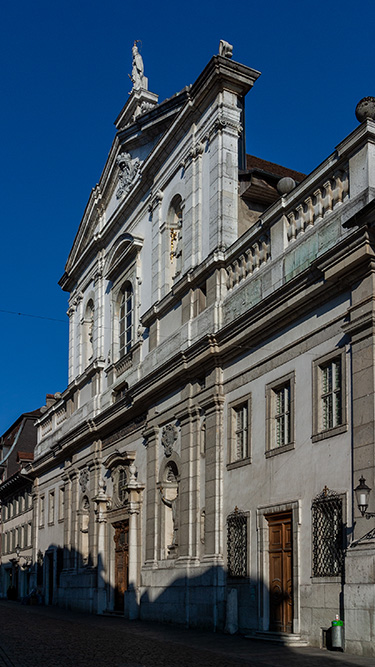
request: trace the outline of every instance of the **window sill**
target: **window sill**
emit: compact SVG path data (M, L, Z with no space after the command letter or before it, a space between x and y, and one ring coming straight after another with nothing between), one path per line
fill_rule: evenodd
M295 446L293 442L282 446L273 448L266 451L265 454L266 458L270 458L283 453L289 451L293 450Z
M318 442L318 441L326 439L333 436L341 434L347 431L348 430L348 426L347 424L343 424L341 425L340 425L312 435L312 442Z
M251 464L251 457L246 457L246 458L231 462L227 464L227 470L230 470L245 466Z
M327 576L323 577L317 577L311 576L311 583L314 584L341 584L342 582L342 577L337 575L331 577Z

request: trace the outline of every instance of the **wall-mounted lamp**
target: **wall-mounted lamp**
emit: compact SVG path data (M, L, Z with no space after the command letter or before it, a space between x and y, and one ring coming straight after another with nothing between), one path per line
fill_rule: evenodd
M371 512L367 512L369 496L371 488L367 486L365 482L365 477L361 476L359 481L359 485L355 489L357 504L362 516L364 516L368 519L372 517L375 517L375 513Z

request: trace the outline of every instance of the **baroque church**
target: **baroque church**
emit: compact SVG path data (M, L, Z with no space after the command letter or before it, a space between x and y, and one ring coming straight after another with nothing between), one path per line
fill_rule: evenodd
M55 395L37 421L38 439L33 458L24 471L33 479L33 533L31 577L37 577L46 602L98 614L117 613L129 618L153 619L321 646L336 615L344 620L346 649L371 656L374 650L374 532L357 505L354 491L361 477L368 491L368 507L375 509L374 417L375 225L375 122L364 101L358 111L359 124L309 176L245 153L245 99L261 73L232 59L232 46L224 41L193 84L161 103L149 87L136 41L132 51L132 92L115 122L116 134L99 182L92 191L59 284L69 295L69 384Z

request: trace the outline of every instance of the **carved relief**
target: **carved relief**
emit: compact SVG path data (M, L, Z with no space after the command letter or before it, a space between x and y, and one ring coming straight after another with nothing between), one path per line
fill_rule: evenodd
M116 198L119 199L125 194L129 192L133 182L140 171L141 161L137 158L132 159L131 155L127 152L125 152L118 155L116 159L116 163L119 167L120 170L119 175L119 186L116 193Z
M88 485L89 479L89 472L87 468L84 468L84 469L80 471L79 479L79 483L83 494L86 490Z
M170 425L165 426L162 432L161 439L161 443L164 448L164 452L166 457L170 457L173 452L173 447L176 440L177 440L178 434L177 428L172 424L168 424Z

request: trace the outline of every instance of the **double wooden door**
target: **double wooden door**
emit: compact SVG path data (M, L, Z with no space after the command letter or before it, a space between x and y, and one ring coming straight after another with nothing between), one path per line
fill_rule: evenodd
M124 594L128 587L128 559L129 537L129 525L128 521L122 521L114 524L115 533L114 537L115 545L115 610L124 612Z
M293 560L292 545L292 521L291 512L267 516L269 527L269 590L270 612L270 631L291 633L293 630L293 573L292 564Z

